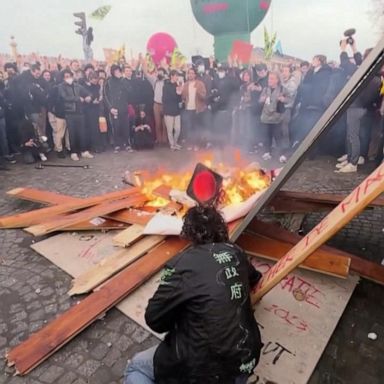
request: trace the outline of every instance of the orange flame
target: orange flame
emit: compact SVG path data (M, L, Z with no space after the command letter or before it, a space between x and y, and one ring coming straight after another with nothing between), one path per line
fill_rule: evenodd
M255 165L249 166L238 151L234 153L233 157L235 166L230 166L221 162L215 163L213 154L207 153L198 157L196 162L200 162L223 176L223 193L221 203L224 206L231 204L238 204L248 199L255 193L268 187L271 181L269 177L260 168ZM156 173L150 174L146 171L140 172L142 192L148 197L148 201L147 205L154 207L165 207L170 202L166 198L157 196L152 192L158 187L163 186L183 191L186 190L193 174L193 170L188 170L184 172L172 172L159 169Z

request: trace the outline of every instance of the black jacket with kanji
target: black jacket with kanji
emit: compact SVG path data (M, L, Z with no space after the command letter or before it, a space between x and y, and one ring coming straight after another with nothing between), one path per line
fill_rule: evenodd
M145 316L147 324L155 331L160 333L167 332L164 340L157 348L154 359L155 380L157 384L208 384L212 383L231 384L235 382L235 378L243 374L249 375L258 362L262 345L258 328L250 302L250 289L259 279L261 275L251 266L245 253L238 246L228 243L213 243L190 248L172 259L164 269L158 290L149 302Z

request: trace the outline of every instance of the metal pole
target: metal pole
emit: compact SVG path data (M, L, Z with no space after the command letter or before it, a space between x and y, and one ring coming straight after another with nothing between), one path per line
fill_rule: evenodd
M363 62L318 121L286 164L280 174L267 190L256 202L251 210L231 236L231 240L235 241L246 228L251 221L278 192L289 178L304 160L306 155L322 135L326 133L329 129L346 110L356 97L365 87L371 79L378 71L384 63L384 36Z

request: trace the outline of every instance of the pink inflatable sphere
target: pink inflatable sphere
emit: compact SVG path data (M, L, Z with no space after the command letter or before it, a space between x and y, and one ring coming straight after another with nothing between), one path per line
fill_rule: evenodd
M155 34L150 37L147 43L147 50L150 54L155 64L159 65L162 59L166 58L168 63L174 50L177 46L176 42L172 36L166 33L161 32Z

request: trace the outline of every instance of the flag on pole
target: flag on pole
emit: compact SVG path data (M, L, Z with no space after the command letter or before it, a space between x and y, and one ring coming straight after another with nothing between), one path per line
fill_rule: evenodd
M97 20L101 20L100 21L104 19L110 11L112 7L113 6L107 5L106 6L102 6L97 9L91 13L90 17Z
M278 54L282 56L283 55L283 51L281 41L279 40L276 44L275 48L275 52Z

